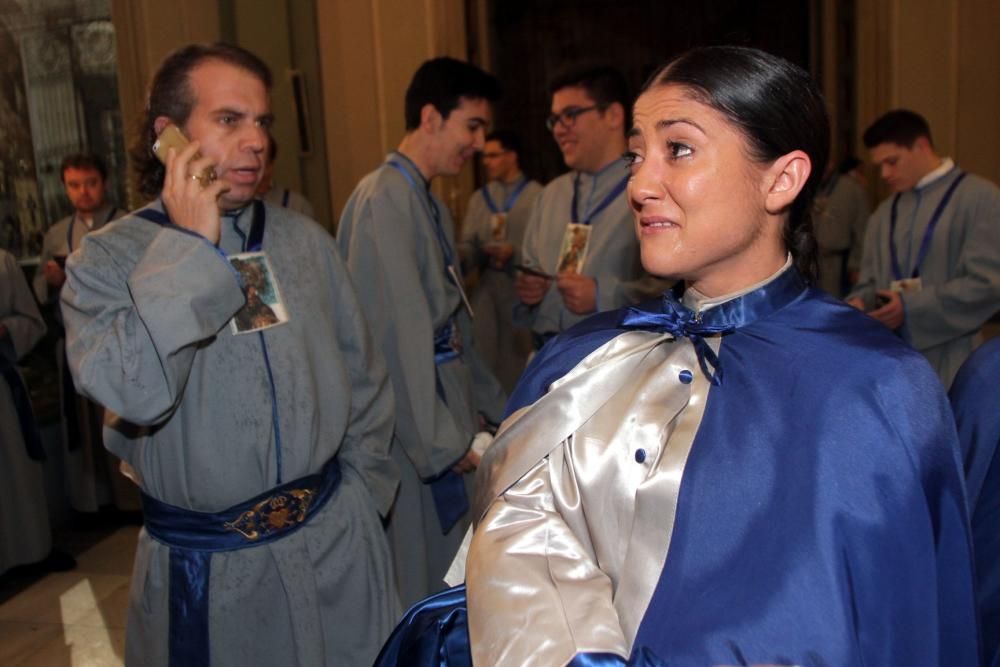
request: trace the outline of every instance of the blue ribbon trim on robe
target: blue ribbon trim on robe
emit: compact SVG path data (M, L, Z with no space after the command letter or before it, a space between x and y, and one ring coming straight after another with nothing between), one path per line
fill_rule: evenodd
M918 254L911 273L911 278L918 278L920 268L930 249L933 235L943 212L946 208L956 189L967 174L959 172L946 191L934 212L926 228L918 250ZM893 199L891 207L889 234L889 245L891 265L894 278L898 281L904 277L900 267L894 239L897 222L898 203L903 193L897 193ZM921 189L916 189L919 204Z
M722 382L722 368L719 358L704 339L707 335L731 333L746 323L756 321L790 302L804 291L807 286L800 274L794 269L789 269L768 284L747 294L696 314L681 303L684 286L681 282L664 294L660 303L661 310L644 310L640 305L627 308L620 324L621 328L646 330L672 334L676 338L688 338L693 344L698 357L700 368L713 385L719 386Z
M443 534L448 534L461 517L469 510L470 504L462 475L452 470L450 465L445 471L434 477L422 481L430 486L435 508ZM435 366L460 356L460 351L456 351L451 343L454 332L454 317L435 333ZM435 367L435 383L436 393L443 403L447 405L446 395L439 374Z
M41 462L45 461L46 457L37 428L30 400L29 392L20 375L13 360L16 355L10 337L5 335L0 341L0 375L8 384L27 454L30 459Z
M461 517L468 511L470 506L463 476L449 468L438 476L426 482L430 487L436 511L443 534L448 534Z
M210 513L185 509L162 502L143 493L142 500L145 528L154 539L170 547L169 614L169 650L171 667L207 667L209 663L209 593L211 553L259 546L288 536L306 523L323 508L339 486L341 475L339 461L335 457L327 462L319 473L293 480L220 512Z
M500 210L490 194L486 185L481 188L481 192L488 209L494 214L501 213L506 213L510 211L529 181L526 177L522 177L521 181L517 184L512 193L508 196L504 202L502 211Z
M462 476L449 468L437 476L423 482L430 485L436 511L443 534L447 534L455 524L469 509L469 501ZM424 181L424 189L419 187L416 180L400 162L389 159L386 163L401 174L415 192L422 194L422 199L431 214L434 230L444 259L446 281L453 282L462 291L461 285L455 282L455 278L446 268L450 266L457 268L450 247L441 225L439 212L430 194L428 182ZM452 341L454 336L455 319L453 315L441 328L434 332L434 361L436 366L461 356L461 350L456 350ZM443 403L448 404L436 369L436 390ZM407 156L397 152L418 174L419 170Z

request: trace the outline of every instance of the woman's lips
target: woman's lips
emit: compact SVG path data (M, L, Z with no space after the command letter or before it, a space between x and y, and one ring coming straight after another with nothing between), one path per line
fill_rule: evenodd
M677 224L669 219L664 217L655 217L647 216L640 218L639 222L643 232L648 231L652 232L658 230L678 228Z

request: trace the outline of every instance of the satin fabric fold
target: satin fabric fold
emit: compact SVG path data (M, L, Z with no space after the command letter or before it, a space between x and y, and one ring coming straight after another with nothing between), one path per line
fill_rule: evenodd
M428 597L416 604L408 610L386 642L375 662L373 667L472 667L467 625L466 590L464 585L451 588Z
M563 664L579 653L600 652L637 656L645 649L678 665L737 664L973 664L976 652L967 528L953 433L940 385L916 353L864 315L809 288L792 268L759 288L725 302L719 314L733 321L732 334L711 336L727 381L704 392L703 416L663 404L706 377L679 374L698 363L691 339L674 340L671 335L622 330L623 311L601 314L556 339L537 356L509 404L511 415L481 465L474 513L478 521L468 562L469 620L474 655L483 664ZM643 491L644 466L663 466L666 452L679 457L684 432L691 437L688 456L651 474L666 483ZM637 445L654 441L655 424L667 425L663 447ZM647 550L645 567L628 558ZM655 313L663 304L652 301L639 309ZM686 363L669 364L675 354Z

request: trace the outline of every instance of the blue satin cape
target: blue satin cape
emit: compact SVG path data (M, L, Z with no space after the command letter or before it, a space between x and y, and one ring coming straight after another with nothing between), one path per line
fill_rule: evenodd
M779 304L754 293L720 306L723 317L737 316L740 326L725 335L717 362L724 373L721 383L713 387L683 476L670 552L633 645L632 663L655 656L672 666L758 663L815 665L974 665L978 660L971 552L956 433L943 388L924 359L876 321L812 288L789 289L800 278L791 270L761 289L787 291L792 297ZM549 343L536 357L510 399L508 414L537 400L552 383L597 348L623 332L624 310L595 315ZM652 315L665 310L668 300L661 298L639 306Z
M984 666L1000 667L1000 454L1000 396L995 389L1000 373L1000 337L985 343L970 356L957 374L950 390L950 396L955 414L963 457L973 536L980 626L982 631L982 662Z

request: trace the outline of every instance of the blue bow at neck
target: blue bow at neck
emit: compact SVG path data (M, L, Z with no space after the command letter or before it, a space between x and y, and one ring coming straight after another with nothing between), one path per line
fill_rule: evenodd
M637 329L671 334L675 339L688 338L692 343L697 354L700 368L713 385L720 386L722 379L722 369L717 355L703 337L709 335L731 333L735 328L732 323L712 324L704 322L701 317L680 303L671 290L662 296L663 312L655 312L643 311L636 307L627 308L621 326L628 329Z
M686 338L692 341L698 357L700 368L713 385L721 385L722 373L719 358L705 340L705 336L717 334L728 334L759 319L766 317L802 296L807 287L805 280L793 267L778 274L771 281L748 293L720 304L696 315L679 301L685 286L679 282L673 289L666 292L660 301L644 304L652 310L642 310L643 306L627 308L621 324L623 328L653 331L671 334L676 338Z

